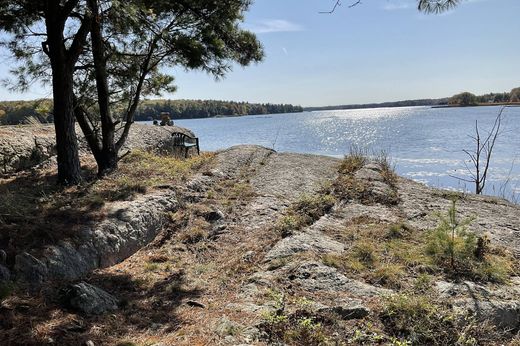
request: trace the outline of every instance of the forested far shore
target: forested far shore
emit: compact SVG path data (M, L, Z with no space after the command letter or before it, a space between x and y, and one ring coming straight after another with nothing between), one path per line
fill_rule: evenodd
M427 106L451 106L504 105L513 104L517 105L520 101L520 88L514 88L510 92L492 93L477 95L467 92L463 92L447 98L409 100L378 103L343 105L316 107L302 107L298 105L286 104L257 103L211 100L174 100L164 99L146 100L141 102L135 114L135 121L161 120L161 113L168 113L171 119L184 119L205 118L223 116L237 116L270 114L293 113L308 111L356 109L392 107ZM45 123L53 122L52 98L27 101L6 101L0 102L0 125L7 125ZM124 111L116 108L111 111L116 116Z
M398 101L378 103L343 105L316 107L305 107L304 111L335 110L355 109L374 108L397 107L428 106L453 106L451 107L464 106L493 105L501 105L518 104L520 101L520 88L514 88L509 92L493 93L489 93L481 95L476 95L469 92L463 92L452 96L448 98L428 99L422 99Z
M183 119L204 118L222 116L233 116L254 115L269 114L292 113L303 112L303 107L288 104L254 103L230 101L204 100L148 100L142 102L134 117L138 121L156 119L160 119L161 112L168 112L172 119Z
M360 104L342 105L331 106L313 107L305 107L304 110L307 111L334 110L360 109L371 108L399 107L426 106L436 106L449 104L448 103L449 98L442 98L440 99L427 99L409 100L389 102L377 103Z
M289 104L254 103L229 101L205 100L144 100L140 105L135 115L135 121L143 121L161 118L161 113L166 112L170 114L170 118L174 119L183 119L204 118L222 116L236 116L270 114L303 112L303 107ZM21 101L6 101L0 102L0 125L7 125L45 123L53 122L52 105L52 99L39 99L41 100ZM118 110L114 109L114 114L118 114Z

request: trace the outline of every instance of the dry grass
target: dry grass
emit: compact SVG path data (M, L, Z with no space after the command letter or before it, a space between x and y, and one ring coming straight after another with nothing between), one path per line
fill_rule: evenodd
M332 190L336 196L343 200L350 201L356 201L368 205L372 205L378 203L386 205L396 205L399 201L397 190L398 177L395 172L386 153L382 152L371 159L368 158L367 152L359 149L353 149L342 161L339 168L339 175L336 180L332 183ZM356 177L356 173L366 164L371 161L379 165L381 177L383 181L388 187L387 192L375 191L373 183L369 181Z
M52 169L21 173L12 177L0 179L0 225L3 229L0 233L0 248L8 249L12 254L23 249L54 242L74 235L76 225L84 224L91 221L100 220L105 217L104 206L114 201L129 200L163 186L172 186L184 181L191 175L209 164L212 154L205 154L185 160L156 155L142 151L136 151L121 160L117 171L101 180L96 179L94 162L86 159L82 162L85 180L82 185L71 187L61 187L56 184L56 170Z
M388 224L376 222L367 218L359 220L348 225L342 233L334 235L337 239L341 239L347 246L348 250L341 254L326 254L321 258L324 264L337 268L351 276L367 281L375 285L393 288L410 287L413 283L413 278L420 274L423 270L432 266L431 261L425 253L425 235L416 231L412 231L411 227L403 224Z
M290 206L284 216L280 218L274 228L282 237L286 237L294 232L312 224L324 215L330 212L336 201L335 197L327 191L326 192L313 195L304 195L300 196L299 200Z

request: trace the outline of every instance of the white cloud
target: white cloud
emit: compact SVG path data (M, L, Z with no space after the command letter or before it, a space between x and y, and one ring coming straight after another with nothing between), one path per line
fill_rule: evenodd
M278 19L267 19L265 20L258 21L248 24L247 28L257 34L264 33L287 32L291 32L302 31L303 27L300 25L286 20Z

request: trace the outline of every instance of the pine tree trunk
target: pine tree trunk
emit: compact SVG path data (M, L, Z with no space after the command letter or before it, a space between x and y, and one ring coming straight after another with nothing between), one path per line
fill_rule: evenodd
M70 72L70 76L66 73L62 75L64 78L60 80L54 78L53 85L54 113L54 121L56 136L58 171L58 181L63 184L70 185L78 184L81 180L80 164L78 150L77 138L75 130L75 122L73 104L72 100L73 96L72 89L72 76Z
M105 57L101 18L99 13L98 0L88 0L87 3L90 10L94 15L90 30L91 36L92 50L95 72L97 96L102 135L101 142L101 151L96 158L98 166L98 176L102 177L111 172L117 169L118 157L118 151L115 144L115 124L110 111L110 97L108 81L107 62Z
M48 55L51 61L53 89L54 115L54 121L56 136L58 171L58 179L59 183L69 185L78 184L81 180L80 162L79 159L77 138L75 130L75 124L73 84L73 72L74 64L69 61L66 49L63 43L63 34L64 22L56 20L55 18L47 18L48 42Z
M113 151L103 150L97 158L96 156L96 160L98 167L98 176L101 177L105 176L110 173L117 169L118 165L118 156L117 152Z

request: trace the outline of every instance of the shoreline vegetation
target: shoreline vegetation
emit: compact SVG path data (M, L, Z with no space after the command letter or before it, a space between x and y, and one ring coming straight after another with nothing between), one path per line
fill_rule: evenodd
M161 113L169 113L169 117L176 120L181 119L192 119L218 117L273 114L303 112L303 107L297 105L287 104L257 103L211 100L174 100L159 99L155 100L146 100L141 102L135 114L134 121L161 120ZM52 105L52 99L39 99L41 100L21 101L0 101L0 125L11 125L26 124L49 123L53 122ZM122 110L115 109L113 113L117 113Z
M253 115L296 113L307 111L341 110L398 107L430 106L434 108L490 106L520 106L520 87L507 92L478 95L467 92L460 93L448 98L407 100L390 102L361 104L341 105L317 107L303 107L298 105L286 104L258 103L212 100L176 100L164 99L144 100L139 106L135 114L134 121L161 120L161 114L168 113L171 119L193 119ZM26 101L0 101L0 125L11 125L26 124L49 123L53 122L52 98ZM123 110L114 109L115 114Z
M448 108L469 107L480 107L497 106L516 107L520 106L520 102L501 102L497 103L479 103L471 105L467 105L453 104L433 106L430 108Z

